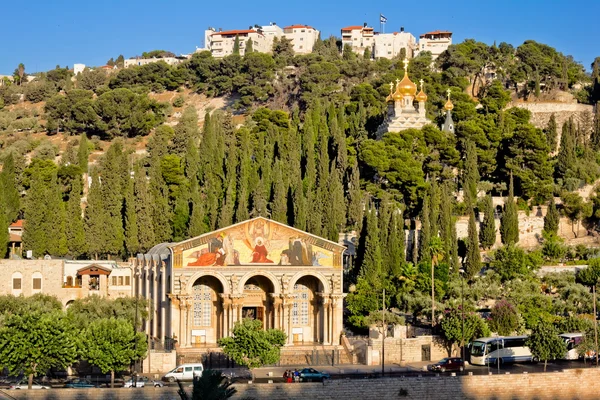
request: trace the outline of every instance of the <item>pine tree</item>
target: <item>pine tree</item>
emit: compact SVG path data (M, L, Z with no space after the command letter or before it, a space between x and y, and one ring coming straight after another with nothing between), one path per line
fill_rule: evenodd
M145 171L137 164L134 169L134 199L137 227L139 252L144 253L154 246L157 242L155 235L153 220L153 205L151 200L151 196L148 190L148 183Z
M575 169L576 157L574 124L572 118L563 124L559 151L558 153L556 167L557 173L559 177L565 177L567 171Z
M87 199L87 205L85 209L84 223L85 231L85 236L88 247L88 254L95 259L104 254L105 250L104 244L106 239L104 226L105 222L105 209L103 205L103 199L98 174L93 170L92 175L91 187L88 192Z
M514 192L513 177L511 172L509 187L509 193L505 203L504 210L501 219L500 231L502 242L504 245L516 244L519 240L518 214L516 205L514 201Z
M496 238L496 231L494 215L494 210L493 203L491 195L487 195L485 199L485 204L484 217L483 222L480 229L480 237L481 247L485 249L489 249L495 244Z
M546 136L547 142L549 149L552 154L556 149L557 143L557 125L554 112L552 114L546 128L544 131Z
M81 200L82 186L82 180L80 175L73 180L67 204L66 217L66 227L65 231L69 255L76 259L87 253L87 244L85 236L84 223L82 216Z
M126 254L130 257L134 256L140 251L139 234L135 198L135 173L139 173L139 171L134 171L134 177L129 179L126 184L125 205L125 242Z
M6 215L7 213L3 195L0 195L0 259L2 259L6 256L8 248L9 239L9 235L8 230L9 224Z
M477 232L475 216L474 212L471 208L469 215L468 231L467 250L466 258L465 262L466 270L466 275L468 279L472 279L481 269L481 263L479 247L479 242Z
M4 199L5 211L6 219L9 224L15 220L16 220L20 212L21 202L17 183L15 165L13 153L8 153L4 160L2 170L0 173L0 194Z
M471 140L467 140L465 147L465 155L466 159L464 168L463 185L464 196L468 205L470 201L471 206L475 205L477 198L477 186L479 182L479 176L477 160L477 150L475 145Z
M419 262L428 261L430 260L429 244L431 240L431 234L429 217L430 213L430 203L429 195L425 193L423 200L423 204L421 212L421 227L419 245Z
M90 147L85 133L80 136L80 138L77 157L79 166L84 173L88 173L89 146Z
M546 215L544 218L544 226L543 230L546 234L557 235L559 226L560 215L559 214L554 200L554 196L551 196Z

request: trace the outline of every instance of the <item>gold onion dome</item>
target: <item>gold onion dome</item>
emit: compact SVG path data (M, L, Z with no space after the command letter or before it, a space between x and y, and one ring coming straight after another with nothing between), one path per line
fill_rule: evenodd
M422 78L419 82L420 82L420 92L417 94L416 99L419 102L426 102L428 97L427 96L424 92L423 90L423 86L424 82Z
M401 92L400 91L400 86L398 78L396 81L396 89L394 93L392 94L391 95L393 100L396 101L401 101L403 98L403 96Z
M408 73L405 73L404 77L400 83L399 84L399 91L402 95L403 96L412 96L414 97L417 91L417 85L408 78Z
M388 96L386 98L386 102L392 102L394 101L393 94L393 86L394 86L392 82L391 81L389 85L390 89L390 92Z
M450 99L448 99L444 106L445 109L449 111L451 111L454 107L454 106Z

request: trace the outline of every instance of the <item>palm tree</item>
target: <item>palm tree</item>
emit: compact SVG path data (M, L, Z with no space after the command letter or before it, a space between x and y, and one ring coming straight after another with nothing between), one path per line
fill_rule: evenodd
M432 329L435 324L435 268L444 257L445 252L444 250L444 246L441 239L437 235L430 240L429 245L429 252L431 256L431 293L432 307L431 311L432 321Z
M193 382L193 388L191 398L185 390L184 390L182 382L178 381L179 388L178 393L182 400L223 400L231 398L237 391L234 387L230 387L232 384L222 372L217 370L204 370L201 376L195 376Z

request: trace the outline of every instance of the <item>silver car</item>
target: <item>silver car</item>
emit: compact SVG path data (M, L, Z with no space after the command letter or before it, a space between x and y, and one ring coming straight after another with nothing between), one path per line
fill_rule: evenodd
M13 390L17 390L28 389L28 382L27 380L23 380L21 381L16 383L9 386L9 389ZM41 384L35 381L33 381L32 389L49 389L52 387L50 386Z
M160 381L150 380L148 377L144 376L138 376L137 379L133 378L133 377L128 380L124 382L124 387L127 388L135 387L139 388L147 386L162 387L165 385Z

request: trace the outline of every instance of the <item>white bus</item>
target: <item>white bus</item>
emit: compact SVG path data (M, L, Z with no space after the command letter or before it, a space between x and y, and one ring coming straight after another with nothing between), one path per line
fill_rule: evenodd
M530 350L525 344L528 336L506 336L502 337L496 337L480 338L473 341L470 347L470 363L476 365L487 365L499 363L518 362L537 362L536 357L533 357Z
M581 333L563 333L558 336L564 341L566 345L567 351L563 359L568 360L579 360L580 356L577 350L577 346L584 340L584 335Z

